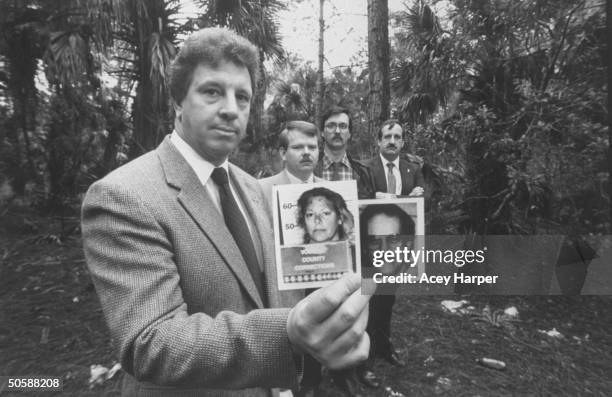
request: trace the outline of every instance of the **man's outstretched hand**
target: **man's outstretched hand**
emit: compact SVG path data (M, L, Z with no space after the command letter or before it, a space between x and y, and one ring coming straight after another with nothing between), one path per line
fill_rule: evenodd
M335 283L314 292L299 302L290 312L287 322L287 328L289 339L298 352L309 354L325 366L331 369L340 369L352 366L368 358L370 342L368 335L365 331L368 317L368 302L372 295L363 295L360 290L361 278L356 274L350 274L343 277Z

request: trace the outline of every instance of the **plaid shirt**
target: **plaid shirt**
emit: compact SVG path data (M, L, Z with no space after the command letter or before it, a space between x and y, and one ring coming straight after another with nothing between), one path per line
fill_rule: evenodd
M331 181L336 180L351 180L356 179L353 174L352 168L346 153L344 155L341 161L334 163L324 151L323 156L321 163L321 178ZM337 167L337 172L336 170L337 177L334 178L334 167Z

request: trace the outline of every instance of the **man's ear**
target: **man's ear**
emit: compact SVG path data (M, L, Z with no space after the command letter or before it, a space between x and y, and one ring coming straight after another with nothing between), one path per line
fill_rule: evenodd
M282 161L286 161L285 155L286 153L286 149L282 147L280 147L279 150L279 154Z

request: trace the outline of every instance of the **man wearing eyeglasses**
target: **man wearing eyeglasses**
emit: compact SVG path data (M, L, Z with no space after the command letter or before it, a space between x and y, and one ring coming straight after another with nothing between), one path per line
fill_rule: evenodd
M367 169L364 164L350 157L347 152L348 143L351 137L351 122L350 111L346 108L339 106L333 106L324 112L321 121L321 125L323 144L323 149L313 174L323 179L331 181L356 180L359 199L374 198ZM347 397L354 397L359 396L353 369L330 371L330 375L334 383L343 393Z
M314 174L324 179L332 181L349 180L357 180L358 193L360 198L373 198L373 193L368 182L368 171L364 164L348 156L347 151L348 143L351 137L351 121L349 109L339 106L333 106L323 114L321 128L323 132L323 150L316 168Z
M363 277L371 276L371 271L381 272L385 275L395 275L402 272L407 263L386 263L380 268L372 268L374 251L394 251L398 248L402 249L407 248L412 250L415 231L415 224L412 217L395 204L369 204L360 215L362 250L362 268ZM375 388L380 386L380 380L373 371L374 362L377 357L381 357L395 366L402 367L406 365L394 348L390 340L392 307L396 300L395 293L398 285L392 284L383 284L378 286L376 293L370 301L370 316L368 320L367 331L371 340L370 351L368 360L357 368L357 375L360 381L367 386Z

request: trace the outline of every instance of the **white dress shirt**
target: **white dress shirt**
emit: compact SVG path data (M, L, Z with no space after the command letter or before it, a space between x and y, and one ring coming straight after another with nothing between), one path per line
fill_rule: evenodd
M171 135L170 140L185 159L196 174L201 183L206 189L210 197L220 214L223 215L220 199L219 188L216 183L212 180L211 176L215 166L211 163L204 159L186 142L180 137L175 130ZM228 174L230 184L230 188L245 220L246 220L251 236L257 236L254 233L254 226L248 213L233 183L228 170L228 161L227 159L218 167L223 167ZM256 247L258 254L261 249Z
M289 179L291 184L310 183L314 183L314 174L311 174L309 178L305 181L295 176L290 172L286 169L284 169L284 171Z

